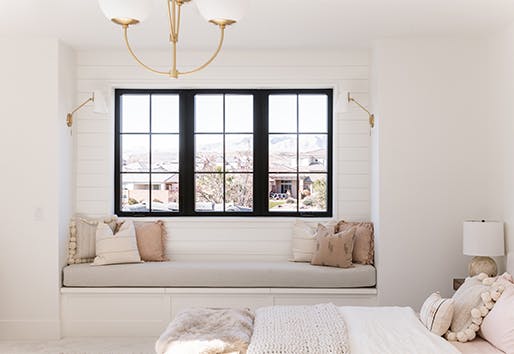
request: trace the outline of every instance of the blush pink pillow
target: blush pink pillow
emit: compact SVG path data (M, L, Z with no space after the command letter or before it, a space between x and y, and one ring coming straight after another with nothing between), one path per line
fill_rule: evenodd
M161 220L153 222L134 222L135 228L137 244L141 260L146 261L152 261L157 262L168 261L165 252L165 248L166 230L164 224Z
M489 342L499 349L503 351L507 354L514 354L514 284L508 284L493 308L483 320L480 331L480 335Z

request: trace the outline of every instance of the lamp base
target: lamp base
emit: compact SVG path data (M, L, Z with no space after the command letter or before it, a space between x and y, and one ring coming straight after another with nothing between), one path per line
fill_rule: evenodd
M497 265L495 261L490 257L476 256L472 258L472 259L468 267L469 276L475 276L481 273L486 273L490 277L494 277L498 275Z

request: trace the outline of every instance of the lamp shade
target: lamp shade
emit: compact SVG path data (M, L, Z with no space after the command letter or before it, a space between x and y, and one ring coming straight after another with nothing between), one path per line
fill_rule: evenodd
M502 256L505 254L504 235L504 229L503 222L495 221L465 221L463 224L463 254L474 256Z
M105 114L103 113L108 113L108 108L106 100L104 95L102 91L96 89L93 93L94 101L94 107L93 111L96 113Z
M347 91L341 91L337 99L335 109L336 113L343 113L348 112L349 108L349 104L348 99L349 92Z
M109 20L118 19L133 19L142 22L151 14L155 4L155 0L98 0L100 8L104 14Z
M248 0L194 0L194 4L195 3L200 13L207 21L216 20L233 20L237 22L242 19L246 11L248 4Z

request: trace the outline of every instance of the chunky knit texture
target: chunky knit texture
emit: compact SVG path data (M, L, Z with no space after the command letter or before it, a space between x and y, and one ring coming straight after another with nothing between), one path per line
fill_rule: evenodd
M350 354L346 325L338 309L334 304L320 304L312 306L277 306L261 308L256 311L253 337L248 350L248 354Z

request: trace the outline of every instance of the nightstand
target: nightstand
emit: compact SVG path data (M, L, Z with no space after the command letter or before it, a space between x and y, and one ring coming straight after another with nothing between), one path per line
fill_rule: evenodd
M453 281L453 288L455 291L459 289L462 284L464 283L465 279L466 278L454 278Z

